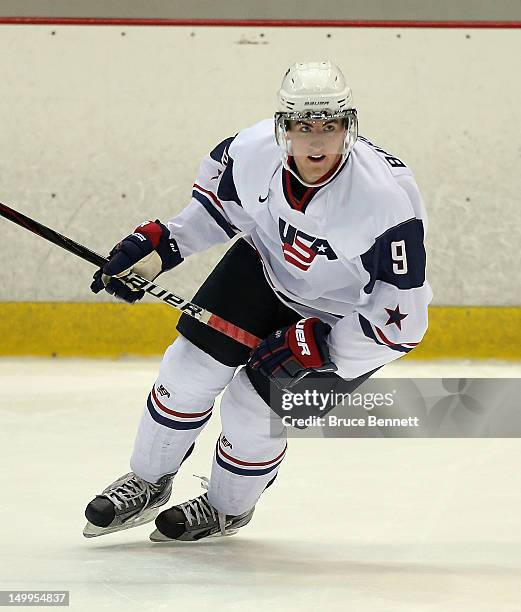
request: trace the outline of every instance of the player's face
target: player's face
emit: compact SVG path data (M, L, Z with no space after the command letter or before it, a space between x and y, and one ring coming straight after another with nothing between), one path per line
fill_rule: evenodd
M291 121L287 137L291 144L291 154L294 158L299 175L308 183L318 182L340 160L346 133L344 122L338 119L319 121Z

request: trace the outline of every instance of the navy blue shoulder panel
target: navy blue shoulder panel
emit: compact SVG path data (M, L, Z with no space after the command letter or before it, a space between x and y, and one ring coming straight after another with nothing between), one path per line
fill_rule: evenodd
M236 136L234 136L227 138L217 145L210 153L210 157L215 161L226 165L228 157L228 149L235 137Z
M379 280L392 285L400 289L410 289L420 287L425 283L426 256L424 244L424 228L421 220L413 218L394 226L378 237L372 247L361 256L363 266L370 276L370 280L364 288L365 293L370 294L373 290L375 282Z
M217 197L222 201L233 201L242 207L242 204L238 195L237 192L233 177L233 159L228 158L226 166L221 176L217 191Z
M229 157L228 152L229 147L237 135L224 140L210 152L210 157L214 160L222 164L225 168L220 179L217 191L217 196L220 200L227 201L235 201L240 207L242 205L237 193L233 178L233 160Z

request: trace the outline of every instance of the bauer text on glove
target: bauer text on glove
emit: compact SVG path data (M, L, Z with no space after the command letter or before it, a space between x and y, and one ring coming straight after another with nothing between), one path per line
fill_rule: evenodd
M331 361L326 339L332 327L316 318L302 319L293 325L281 329L271 334L258 345L252 352L248 364L253 370L257 370L276 384L280 389L287 389L293 386L306 376L314 372L334 372L338 369Z

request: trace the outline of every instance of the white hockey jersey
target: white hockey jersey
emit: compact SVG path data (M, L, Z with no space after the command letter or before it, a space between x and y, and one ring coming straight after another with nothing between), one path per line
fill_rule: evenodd
M338 367L338 375L352 379L406 354L420 342L427 328L427 310L432 294L425 277L426 258L423 240L426 228L426 215L419 191L410 170L398 159L360 137L344 166L332 180L322 187L308 189L299 201L292 194L290 175L282 166L280 150L275 141L273 120L265 120L220 143L202 162L192 193L192 200L183 211L167 223L183 258L241 234L257 249L263 263L266 279L282 302L304 316L317 316L334 327L328 338L331 357Z

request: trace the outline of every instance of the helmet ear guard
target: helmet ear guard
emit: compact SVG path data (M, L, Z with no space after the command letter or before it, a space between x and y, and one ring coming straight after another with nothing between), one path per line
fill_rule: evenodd
M339 68L330 61L321 62L295 63L286 72L277 97L278 109L275 115L275 134L277 143L281 149L283 166L297 178L303 185L318 187L332 180L348 157L356 142L358 135L358 123L356 110L353 106L352 92ZM341 118L345 126L345 136L342 149L337 151L341 156L341 161L334 173L321 183L308 184L290 167L289 160L291 153L291 142L288 135L290 121L322 121Z

